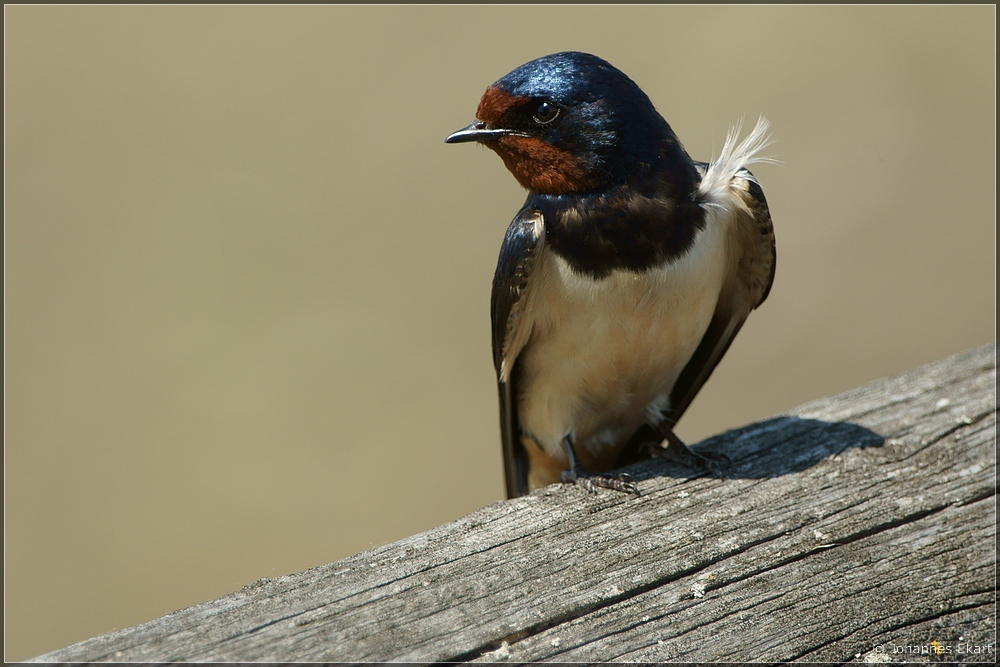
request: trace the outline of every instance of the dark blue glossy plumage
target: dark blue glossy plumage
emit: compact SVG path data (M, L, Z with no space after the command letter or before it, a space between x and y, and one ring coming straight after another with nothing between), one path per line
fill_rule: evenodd
M668 124L656 110L649 98L631 79L604 60L589 54L578 52L563 52L539 58L517 68L493 84L513 96L554 102L564 109L564 117L544 128L540 135L545 141L574 155L594 176L593 193L625 182L648 168L654 168L666 149L680 148L679 142ZM529 118L525 118L519 119L531 126ZM694 170L688 171L693 178Z

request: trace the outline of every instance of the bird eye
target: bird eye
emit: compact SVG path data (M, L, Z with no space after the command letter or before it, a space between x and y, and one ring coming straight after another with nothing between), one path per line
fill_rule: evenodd
M556 119L559 114L560 108L549 102L542 102L538 107L533 117L536 122L543 125L550 123Z

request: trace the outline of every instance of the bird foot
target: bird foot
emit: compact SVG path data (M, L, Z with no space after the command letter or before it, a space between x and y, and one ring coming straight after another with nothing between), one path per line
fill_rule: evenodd
M561 480L565 483L574 483L595 495L598 488L605 488L626 493L631 493L637 496L641 495L633 477L627 473L623 473L615 477L591 474L581 467L576 470L566 470L561 473Z
M731 464L731 459L725 455L713 452L696 452L692 450L679 440L668 440L668 445L664 447L657 443L644 443L651 457L658 458L677 464L690 469L702 470L716 476L721 477L722 471Z

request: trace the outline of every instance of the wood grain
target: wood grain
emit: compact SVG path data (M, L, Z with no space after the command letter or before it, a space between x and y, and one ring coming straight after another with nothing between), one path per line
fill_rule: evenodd
M417 661L879 661L915 659L912 650L942 650L942 658L994 662L995 652L996 402L995 345L984 346L898 376L811 403L780 416L717 436L698 446L727 454L734 462L722 479L694 475L656 460L628 468L639 481L642 497L605 491L593 496L574 486L552 486L525 497L497 503L425 533L301 573L256 582L233 594L36 658L43 661L174 661L178 660Z

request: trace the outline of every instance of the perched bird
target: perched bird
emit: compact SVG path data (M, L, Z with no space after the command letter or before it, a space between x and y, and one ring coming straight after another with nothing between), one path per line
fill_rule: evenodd
M692 452L672 429L718 363L749 314L766 299L775 273L775 250L772 224L762 189L746 167L768 143L764 119L737 145L739 126L730 132L718 159L710 163L694 162L644 92L626 75L602 59L582 52L561 52L523 64L490 86L480 100L475 122L447 137L447 143L478 142L494 150L529 195L507 230L501 249L492 292L493 357L498 380L507 495L512 498L556 481L575 482L594 493L597 486L639 494L632 478L600 474L648 455L661 456L689 466L716 471L727 459L717 454Z

